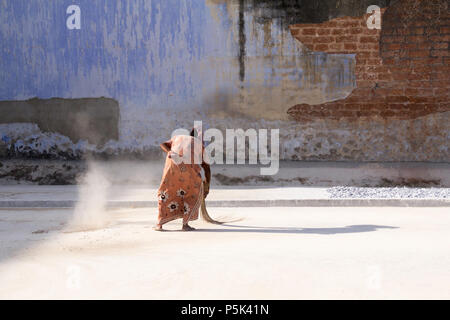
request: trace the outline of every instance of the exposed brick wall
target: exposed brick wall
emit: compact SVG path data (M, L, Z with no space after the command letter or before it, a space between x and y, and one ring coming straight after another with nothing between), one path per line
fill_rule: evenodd
M289 109L288 113L297 121L304 122L326 118L333 119L371 117L402 119L412 119L434 113L450 111L450 56L449 52L450 22L448 0L400 0L390 7L382 10L382 30L368 30L366 20L370 16L337 18L321 24L299 24L290 26L292 35L311 50L332 53L356 54L356 89L345 99L320 105L299 104Z

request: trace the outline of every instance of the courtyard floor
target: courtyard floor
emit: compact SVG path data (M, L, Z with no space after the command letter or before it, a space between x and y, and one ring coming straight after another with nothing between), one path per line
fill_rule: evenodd
M200 220L191 224L198 229L193 232L178 232L180 221L168 224L169 232L156 232L151 229L156 220L156 208L126 209L112 209L107 212L108 222L103 228L74 232L69 228L74 209L0 209L0 299L28 298L35 299L314 299L450 299L450 212L447 207L423 208L391 207L315 207L209 208L211 216L229 222L224 225L210 225Z

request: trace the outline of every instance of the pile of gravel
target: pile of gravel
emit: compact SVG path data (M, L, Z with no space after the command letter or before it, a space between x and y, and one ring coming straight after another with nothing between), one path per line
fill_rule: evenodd
M396 187L382 187L378 188L372 187L333 187L326 190L328 191L330 198L355 198L362 199L360 198L369 199L450 199L450 188L418 188Z

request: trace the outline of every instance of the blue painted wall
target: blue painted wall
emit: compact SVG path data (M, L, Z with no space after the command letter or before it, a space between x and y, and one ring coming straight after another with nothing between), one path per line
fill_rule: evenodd
M155 95L166 96L168 92L176 92L182 100L191 97L197 81L180 66L199 60L211 53L211 48L206 48L205 41L208 35L207 26L207 9L203 1L158 0L154 1L143 0L125 1L97 0L80 0L75 3L81 7L82 26L81 30L69 30L66 26L66 9L74 1L20 0L9 1L1 0L1 26L0 39L2 46L0 65L2 71L1 76L0 98L4 100L38 96L42 98L57 97L106 96L118 98L123 97L149 102Z
M120 144L136 148L155 145L170 134L175 128L189 125L193 120L202 119L210 125L233 127L274 125L279 127L278 121L287 121L285 110L297 103L319 103L345 97L354 87L353 56L330 56L318 53L306 54L302 47L287 31L275 23L260 25L249 11L245 13L246 53L246 76L243 82L239 78L238 7L234 1L213 0L0 0L0 71L0 100L22 100L34 97L44 98L59 97L63 98L108 97L118 100L121 109L120 132ZM68 30L66 8L73 3L81 7L81 30Z

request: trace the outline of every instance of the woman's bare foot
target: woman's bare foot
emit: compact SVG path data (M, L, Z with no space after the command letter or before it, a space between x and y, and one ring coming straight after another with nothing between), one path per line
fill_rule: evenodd
M161 227L163 226L158 224L154 226L153 229L153 230L158 231L163 231L165 230Z
M196 229L192 227L187 224L183 224L182 231L192 231Z

